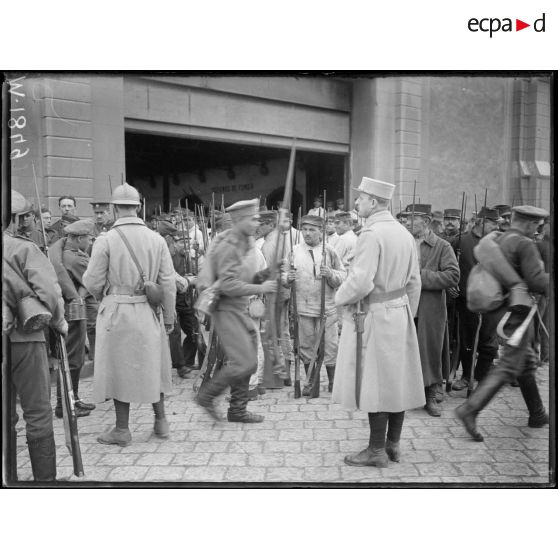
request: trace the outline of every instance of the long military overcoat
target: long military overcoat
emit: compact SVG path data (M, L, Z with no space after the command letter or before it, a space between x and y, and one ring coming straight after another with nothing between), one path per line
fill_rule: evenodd
M347 278L336 293L335 305L344 306L343 323L336 366L336 374L332 396L334 401L349 409L358 409L368 412L397 412L422 406L425 402L417 337L413 317L418 306L421 285L415 241L406 229L392 217L388 211L381 211L368 218L359 236L352 265ZM371 293L379 297L391 298L385 293L391 293L404 288L405 293L384 302L375 302L366 307L363 340L361 386L357 397L356 364L356 332L352 315L355 311L355 303Z
M445 338L447 313L445 288L457 287L459 280L459 267L454 253L449 243L439 237L431 231L427 231L426 237L420 246L420 270L422 286L417 316L417 330L424 382L425 386L440 383L448 371L443 368L449 366L449 359L444 357L447 342Z
M133 217L119 218L110 231L96 239L88 268L83 277L84 285L100 302L97 320L96 356L94 362L94 374L93 397L96 402L103 402L110 397L125 402L150 403L159 401L160 393L170 393L172 389L170 350L164 324L174 324L176 288L171 257L165 241L161 236L147 228L141 219ZM159 318L149 304L145 295L133 296L118 294L106 294L110 287L135 289L139 281L139 273L123 241L116 231L115 227L120 227L128 239L148 279L162 285L164 292L163 310Z

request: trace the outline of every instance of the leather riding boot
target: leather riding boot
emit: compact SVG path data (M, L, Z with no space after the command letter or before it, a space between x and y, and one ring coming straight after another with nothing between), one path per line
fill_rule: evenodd
M306 380L302 393L303 396L309 396L311 391L311 384L309 381L309 363L304 363L304 367L306 376Z
M56 417L61 419L63 416L61 389L60 379L58 375L57 379L56 396L57 401L54 412ZM77 418L91 415L90 414L92 409L95 409L95 405L85 403L83 407L79 405L80 401L76 400L74 410Z
M540 428L549 423L549 418L541 399L539 390L536 381L534 373L526 373L517 378L521 392L529 412L528 426L532 428Z
M425 404L424 408L430 416L437 417L441 417L441 408L436 399L436 392L437 388L436 383L432 385L428 386L425 389L426 404Z
M508 375L500 369L496 368L478 385L466 402L455 409L455 414L463 423L465 428L474 440L479 442L483 441L483 436L478 430L476 424L476 418L479 413L492 399L501 388L504 385L509 381Z
M284 375L280 375L284 382L284 385L288 387L292 386L291 376L290 374L291 364L291 360L286 358L285 363L285 370Z
M28 447L33 475L35 481L46 482L51 482L56 480L56 449L55 445L54 434L52 433L46 437L34 440L28 440Z
M326 369L328 378L328 392L332 393L334 379L335 371L335 365L326 365Z

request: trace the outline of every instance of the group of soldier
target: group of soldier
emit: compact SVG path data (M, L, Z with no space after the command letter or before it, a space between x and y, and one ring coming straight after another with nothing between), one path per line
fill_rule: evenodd
M344 457L348 465L386 467L389 460L400 461L399 439L406 410L422 406L429 415L439 418L445 390L478 387L456 413L474 440L483 439L475 423L479 412L504 383L517 383L527 404L530 428L549 424L536 383L535 371L540 361L548 361L548 338L538 330L546 319L544 300L548 295L549 236L547 212L531 206L482 208L468 223L456 208L433 213L431 205L412 203L394 217L390 211L395 185L363 177L353 211L345 211L343 199L325 209L319 196L294 229L289 209L268 209L255 200L240 201L220 211L212 207L207 221L190 208L153 216L148 223L139 217L142 200L137 190L126 183L115 189L110 202L92 202L94 219L76 218L76 200L70 194L59 199L61 216L54 224L49 210L38 208L12 189L11 206L12 222L4 234L3 332L10 338L11 379L20 398L34 478L39 481L56 480L56 465L49 369L55 363L52 340L58 334L65 338L77 417L91 414L96 406L79 398L79 380L87 354L94 363L93 402L115 401L115 428L99 434L98 443L126 446L133 442L129 422L130 403L152 403L155 435L165 438L170 431L163 401L172 390L171 369L184 379L201 367L195 402L215 420L222 420L215 399L230 387L228 422L257 423L266 417L248 411L247 404L269 390L293 386L293 365L301 361L306 372L302 396L319 397L319 374L313 370L319 350L333 401L369 413L370 443L362 452ZM476 262L474 248L484 236L499 228L508 258L539 303L542 319L531 321L518 347L501 346L496 330L504 309L480 315L467 309L467 278ZM18 302L30 291L52 314L49 327L27 332L18 318ZM62 419L61 388L58 381L55 416ZM525 316L518 314L509 319L510 327L520 328ZM200 303L209 292L214 298L211 312ZM461 364L462 378L451 376ZM13 278L5 271L14 268Z

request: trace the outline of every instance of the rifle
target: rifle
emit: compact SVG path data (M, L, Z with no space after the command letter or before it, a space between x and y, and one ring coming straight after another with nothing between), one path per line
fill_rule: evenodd
M212 240L214 239L216 235L215 226L215 197L214 192L212 192L211 209L210 217L211 221L211 236ZM207 245L206 247L206 252L207 250Z
M278 272L278 261L280 245L282 246L283 235L279 229L283 217L287 215L290 210L290 206L293 184L295 160L296 156L296 140L293 140L290 156L282 206L278 213L277 226L277 238L273 260L268 263L270 271L270 280L276 280L278 284L278 290L277 294L267 294L265 305L266 309L265 316L265 341L274 375L283 375L285 371L284 360L281 355L281 350L279 345L278 334L280 314L280 308L278 313L278 298L281 282Z
M320 324L318 334L313 349L313 355L308 368L310 376L309 382L310 386L310 393L309 398L314 398L319 397L320 385L320 372L324 357L325 345L325 339L326 313L325 309L326 287L327 278L322 275L321 282L321 295L320 318ZM327 232L326 225L327 221L324 219L322 231L322 260L321 265L326 265L326 258L327 254L326 250ZM323 195L325 204L327 193L325 189Z
M80 477L84 476L83 464L82 459L77 426L77 419L74 404L74 398L69 368L66 346L62 335L58 332L54 330L55 342L55 347L59 364L58 369L62 394L62 402L64 426L66 445L72 457L75 476Z
M449 328L448 329L450 345L451 361L449 374L446 383L446 393L451 392L453 380L455 379L459 362L460 344L460 332L459 334L460 324L459 315L457 311L456 303L456 299L452 299L450 306L450 313L448 317ZM462 225L465 213L466 203L466 199L465 192L462 193L462 198L458 238L457 246L455 250L458 265L460 268L461 245Z
M299 337L298 316L297 307L296 286L296 282L293 282L291 288L291 312L293 320L293 345L294 367L295 374L294 379L294 399L301 398L300 371L299 346ZM290 248L289 261L291 270L295 270L294 260L292 228L291 227L289 232L290 236Z
M64 427L66 443L73 462L74 474L78 477L84 476L83 464L82 460L77 423L77 418L74 405L74 397L70 373L65 342L63 336L55 330L51 330L54 335L55 341L55 349L59 363L58 369L62 395L62 403ZM34 164L32 163L35 187L39 209L41 206L39 193ZM45 251L48 258L49 256L46 241L45 228L41 212L40 219L43 235L45 239Z
M301 214L302 212L302 208L300 205L298 209L297 222L297 230L296 243L299 244L300 242L300 229L301 225L300 224L302 216Z

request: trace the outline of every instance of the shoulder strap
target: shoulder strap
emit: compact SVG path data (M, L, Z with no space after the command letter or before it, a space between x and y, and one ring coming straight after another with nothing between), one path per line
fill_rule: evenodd
M112 227L119 235L126 246L139 272L141 278L144 283L146 278L142 268L128 240L124 234L119 227Z

